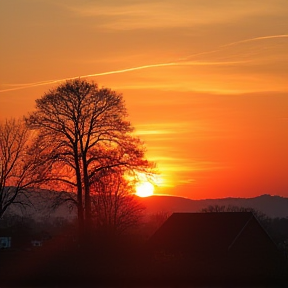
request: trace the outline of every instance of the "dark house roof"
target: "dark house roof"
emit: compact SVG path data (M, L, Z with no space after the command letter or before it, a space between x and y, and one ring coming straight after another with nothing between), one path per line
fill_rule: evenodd
M251 212L222 212L218 213L174 213L167 220L155 233L148 241L148 249L158 256L157 260L160 266L165 262L170 261L171 273L178 267L182 274L184 270L190 275L191 274L206 277L205 275L213 275L220 278L230 277L235 278L252 277L261 275L262 279L268 275L274 275L281 264L280 254L275 244ZM161 260L158 255L164 255Z
M275 246L273 242L251 212L227 212L223 213L173 213L167 220L156 232L149 240L149 246L155 249L170 250L180 250L184 252L195 252L212 251L221 253L225 251L233 250L240 245L237 244L248 236L250 245L255 244L259 244L259 241L265 242L265 245L269 245L274 248Z

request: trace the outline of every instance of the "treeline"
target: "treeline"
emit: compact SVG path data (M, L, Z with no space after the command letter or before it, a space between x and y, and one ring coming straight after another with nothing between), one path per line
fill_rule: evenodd
M44 232L49 235L51 238L65 235L77 240L78 226L76 219L72 221L67 219L67 217L44 217L36 220L35 218L7 213L0 221L0 229L10 229L10 231L15 231L17 235L24 235L28 236L40 235ZM145 207L141 206L142 211L138 215L137 221L131 225L127 226L125 230L118 230L118 233L111 232L111 230L106 230L103 225L95 225L94 230L94 240L100 236L116 240L119 239L133 239L143 244L168 218L172 214L167 212L161 212L150 214L145 214ZM234 206L209 206L201 210L202 213L219 212L252 212L261 225L277 246L282 252L288 255L288 218L270 218L261 212L254 209ZM134 202L138 202L136 198Z

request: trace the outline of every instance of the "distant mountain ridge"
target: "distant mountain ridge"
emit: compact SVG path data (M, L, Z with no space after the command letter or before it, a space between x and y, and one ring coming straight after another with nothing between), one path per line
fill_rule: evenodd
M146 212L150 214L161 212L166 212L170 213L177 212L200 212L201 209L216 205L223 206L235 206L248 208L252 208L261 212L265 214L271 218L288 218L288 198L283 197L279 196L273 196L265 194L265 195L258 196L253 198L229 198L213 199L193 200L191 199L173 196L168 196L156 195L140 199L140 201L146 208Z
M143 198L138 197L140 203L146 208L145 213L148 214L153 214L161 212L173 213L176 212L199 212L204 208L215 205L228 207L229 206L235 206L255 209L265 214L271 218L288 218L288 198L279 196L263 195L252 198L232 198L210 199L196 200L174 196L154 195L149 197ZM72 207L67 203L52 210L53 204L53 199L59 195L59 192L44 190L29 192L31 205L24 210L15 205L9 209L9 213L32 217L35 219L39 219L47 217L62 217L71 220L77 217L77 209ZM69 192L61 192L65 194Z

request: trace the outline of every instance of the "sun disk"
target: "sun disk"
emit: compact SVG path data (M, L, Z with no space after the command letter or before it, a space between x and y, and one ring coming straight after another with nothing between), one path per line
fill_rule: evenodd
M142 182L136 185L136 195L140 197L145 197L152 196L154 191L154 185L149 182Z

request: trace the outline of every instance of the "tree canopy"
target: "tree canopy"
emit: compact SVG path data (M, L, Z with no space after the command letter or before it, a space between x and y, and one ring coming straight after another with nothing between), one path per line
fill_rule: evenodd
M46 162L47 172L46 177L60 187L77 192L77 200L78 216L80 227L88 227L91 223L91 189L93 182L100 180L101 173L108 173L117 167L123 176L140 171L149 172L153 165L144 158L145 149L142 142L132 134L133 128L131 124L127 119L128 115L122 95L107 88L99 88L94 82L90 83L81 79L67 81L56 88L48 91L41 98L36 100L36 110L27 117L26 121L29 127L38 131L38 142Z

